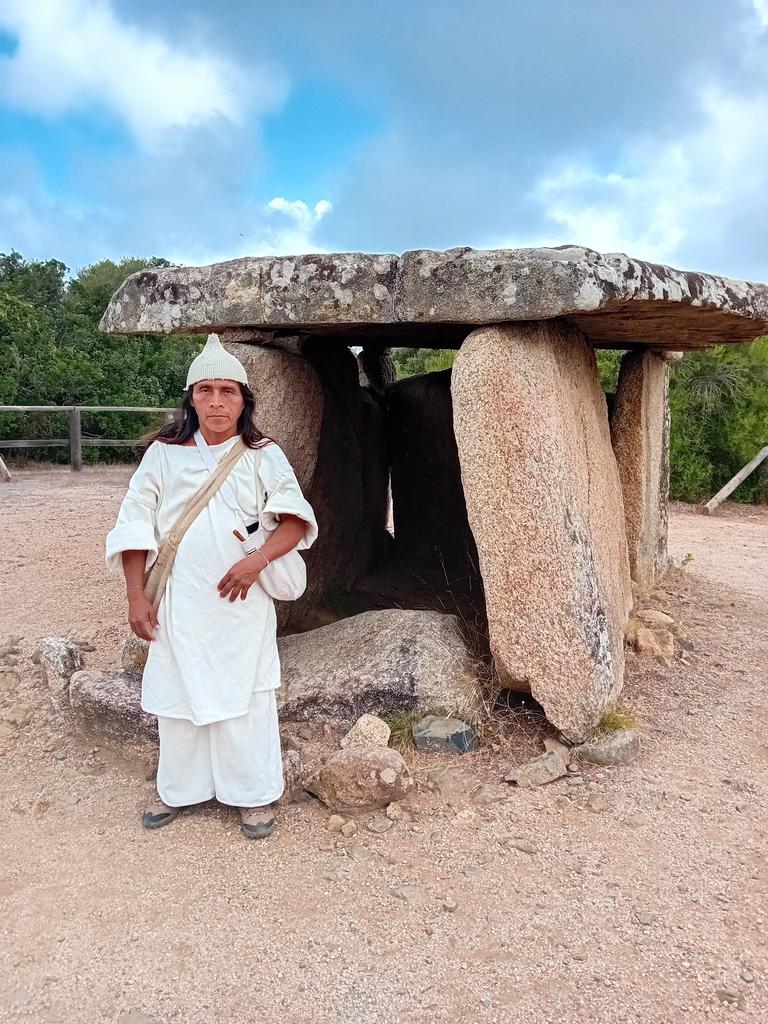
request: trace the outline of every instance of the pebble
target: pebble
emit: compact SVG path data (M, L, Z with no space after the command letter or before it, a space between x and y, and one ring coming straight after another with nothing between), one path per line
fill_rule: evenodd
M747 971L742 971L740 975L741 978L745 983L750 984L754 982L754 976L751 972Z
M587 805L588 809L594 813L601 813L610 809L610 805L605 798L597 794L592 794L589 798Z
M343 827L345 824L345 820L341 815L333 814L327 819L327 829L331 832L341 832Z
M15 704L0 714L1 719L13 725L20 726L24 725L30 717L30 710L26 705L20 704Z
M302 726L297 729L297 734L299 738L305 741L310 741L313 737L312 729L308 726Z
M390 894L395 898L409 905L419 905L425 902L425 898L423 893L417 886L410 884L401 884L390 889Z
M445 910L449 912L454 912L458 909L458 904L456 900L452 895L447 895L443 901L442 905Z
M386 832L393 826L394 822L389 818L384 815L378 815L367 821L366 828L371 832L379 834Z
M373 856L372 852L365 847L359 844L351 844L347 851L348 856L352 859L358 861L363 861L368 860Z
M344 838L350 838L357 833L357 826L355 822L351 821L347 821L341 826L340 831Z
M412 822L413 818L410 812L403 808L397 803L393 802L388 805L385 810L386 817L394 821Z
M12 669L4 668L0 670L0 692L5 693L9 693L13 691L19 683L20 679L19 673Z
M538 847L526 840L522 840L514 839L516 840L511 840L509 845L521 852L531 855L536 855L539 851Z
M640 925L648 927L652 925L657 920L657 915L651 911L643 910L635 911L635 918Z

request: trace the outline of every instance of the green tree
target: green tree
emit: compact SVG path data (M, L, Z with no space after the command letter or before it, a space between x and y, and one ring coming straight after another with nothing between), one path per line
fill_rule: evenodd
M399 348L394 348L391 353L397 373L397 378L401 379L440 370L448 369L453 365L457 352L451 349Z
M0 261L0 352L10 373L3 379L2 404L176 406L183 391L187 367L201 340L196 336L104 335L98 329L99 321L112 295L128 275L142 268L169 265L162 259L105 260L83 269L67 282L64 278L66 267L57 261L26 261L16 252ZM108 413L83 414L83 434L97 437L134 438L155 424L158 416ZM63 437L66 425L56 414L1 414L0 437ZM89 462L101 458L133 458L131 449L103 449L85 445L84 456ZM31 449L30 457L67 459L67 450Z
M33 307L51 315L55 315L61 304L65 291L65 276L68 268L59 260L37 261L27 261L13 249L9 254L0 253L0 284L6 291L29 303Z

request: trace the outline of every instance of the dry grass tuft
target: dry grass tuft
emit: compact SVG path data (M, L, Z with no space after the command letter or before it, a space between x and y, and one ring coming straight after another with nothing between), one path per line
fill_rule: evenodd
M614 732L638 728L640 722L638 716L635 711L625 706L613 705L604 709L595 731L596 735L604 735Z

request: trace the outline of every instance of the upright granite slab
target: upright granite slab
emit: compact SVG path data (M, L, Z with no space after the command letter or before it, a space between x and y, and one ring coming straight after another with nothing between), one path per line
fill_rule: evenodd
M610 439L607 411L592 347L577 330L563 323L539 323L477 329L465 342L454 365L452 385L455 429L469 520L477 545L485 587L492 654L502 683L518 689L529 688L551 720L573 742L585 739L622 686L624 661L624 628L631 606L631 590L620 481Z
M373 342L442 348L458 346L474 326L493 323L566 318L596 344L628 346L646 344L677 349L751 340L768 330L768 286L666 267L618 254L602 254L578 245L550 248L483 250L460 248L445 251L417 250L402 255L346 253L244 258L204 267L149 268L130 276L113 297L100 325L102 330L114 333L165 333L247 327L279 332L300 330L357 345Z
M627 352L622 361L611 424L612 441L622 486L630 566L632 578L643 591L651 589L664 573L668 563L669 422L667 395L668 389L668 362L650 351Z
M254 394L256 402L255 421L260 430L279 444L285 452L303 489L308 490L312 485L318 458L319 440L325 405L322 385L313 367L299 355L277 348L264 346L244 341L234 343L229 341L227 332L222 332L221 339L225 348L241 361L247 372L249 385Z

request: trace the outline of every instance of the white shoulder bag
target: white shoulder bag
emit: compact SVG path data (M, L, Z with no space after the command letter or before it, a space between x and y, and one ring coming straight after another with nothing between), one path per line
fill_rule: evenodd
M276 601L296 601L306 591L306 565L296 548L271 561L260 572L257 581L265 592ZM219 490L226 504L237 514L246 530L246 539L241 542L246 555L252 553L266 544L276 530L267 530L263 524L263 511L267 500L257 466L256 481L257 493L258 529L253 533L247 533L248 518L238 504L235 492L229 480L224 480ZM218 464L199 429L193 436L208 471L214 473ZM257 449L259 460L262 453Z

